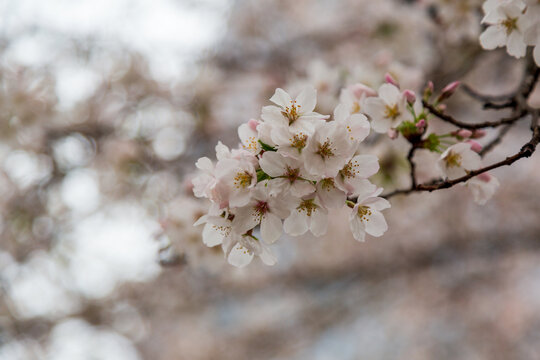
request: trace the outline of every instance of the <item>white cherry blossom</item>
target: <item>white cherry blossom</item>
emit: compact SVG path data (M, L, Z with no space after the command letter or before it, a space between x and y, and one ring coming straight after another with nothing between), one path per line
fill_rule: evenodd
M321 203L317 197L309 197L311 198L297 199L296 207L292 210L290 215L284 222L284 229L287 234L294 236L298 236L304 234L309 230L314 236L321 236L326 233L328 224L328 212Z
M365 235L366 233L372 236L379 237L383 235L388 228L385 218L381 211L390 207L390 203L385 199L377 196L383 191L382 187L373 192L367 188L365 192L358 194L357 202L352 209L349 218L350 228L353 234L353 237L358 241L365 241Z
M351 115L343 104L339 104L336 108L334 112L334 119L337 124L341 127L345 128L348 136L347 140L351 145L355 149L357 149L359 144L369 135L370 130L370 126L369 122L364 114L356 113Z
M489 25L487 29L480 35L480 43L484 49L492 50L498 47L506 46L508 54L518 58L522 57L526 54L525 32L531 24L529 18L523 15L523 6L521 1L506 1L488 5L483 8L488 11L481 22Z
M402 121L410 121L413 119L411 114L407 107L407 102L405 97L395 85L389 84L382 84L378 91L378 97L371 97L365 100L364 111L370 118L373 130L379 133L386 133L389 129L397 127Z
M323 177L335 177L340 169L345 165L355 150L349 145L347 133L345 129L335 122L317 124L316 131L308 140L308 144L303 151L303 156L306 168L310 174Z
M464 185L468 187L471 191L475 202L480 205L485 205L489 199L493 196L500 184L498 180L493 176L487 173L483 173L467 181Z
M366 179L378 172L379 166L378 158L373 155L356 155L341 169L336 177L336 186L349 195L359 191L369 183Z
M310 179L311 177L306 171L301 162L292 158L287 158L276 152L268 151L270 152L265 152L260 160L260 166L263 171L275 179L269 181L274 184L273 185L281 188L284 193L290 192L293 196L300 197L307 195L315 191L315 187Z
M249 235L235 235L227 245L225 251L228 262L232 265L240 268L248 265L253 260L254 256L258 256L264 264L272 266L278 261L269 246Z
M263 107L261 117L265 122L269 123L273 126L289 126L294 131L300 131L312 133L316 122L328 118L328 116L322 115L313 111L316 105L316 100L317 90L311 87L308 87L301 91L299 95L293 100L290 95L280 88L276 89L275 93L269 100L278 106L271 105Z
M369 97L373 97L377 96L377 92L370 87L361 83L357 83L348 86L342 89L340 93L339 101L339 105L345 111L349 114L355 114L360 113L363 109L365 99Z
M462 142L451 146L443 153L437 163L446 178L455 179L466 175L468 171L474 170L479 168L481 164L481 158L476 152L471 149L471 144Z
M298 131L292 131L289 127L279 126L272 129L271 137L273 142L277 146L278 152L286 156L297 159L301 159L302 151L306 147L308 138L308 134L306 132Z
M239 126L238 130L238 134L242 144L243 148L253 154L258 154L261 150L261 145L259 142L259 135L257 130L258 122L255 120L251 120L247 123L243 124Z
M277 195L273 195L276 189L271 182L259 182L252 192L250 202L245 206L234 210L234 218L232 224L234 231L241 234L243 234L260 224L261 235L262 239L268 243L272 243L278 240L282 233L282 224L281 219L286 218L289 214L291 209L294 205L294 198L286 194L280 193Z

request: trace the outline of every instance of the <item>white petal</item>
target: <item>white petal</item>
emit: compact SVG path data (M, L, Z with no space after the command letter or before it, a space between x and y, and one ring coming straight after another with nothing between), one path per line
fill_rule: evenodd
M304 213L299 211L295 209L291 213L291 214L284 222L284 231L288 234L294 236L298 236L303 234L307 232L308 228L307 217Z
M254 254L246 248L239 243L237 243L231 250L227 258L228 262L232 265L241 268L247 265L252 261Z
M282 114L282 109L276 106L270 106L263 106L261 114L261 119L266 123L273 126L288 126L288 121ZM261 124L257 127L259 128Z
M244 234L247 231L253 228L258 224L258 220L256 216L254 216L254 210L253 206L246 206L241 208L240 208L235 211L235 216L232 222L232 226L235 231L240 234Z
M524 41L523 35L516 31L512 31L508 37L507 44L507 50L508 54L517 58L521 58L521 57L525 56L527 46Z
M349 220L350 228L354 238L358 241L362 241L361 242L365 241L365 229L364 225L356 214L356 208L354 208Z
M356 176L364 178L368 178L378 172L379 168L379 164L377 156L373 155L356 155L352 160L357 167L355 167Z
M328 208L341 208L345 203L346 198L346 194L333 185L327 180L322 180L317 183L317 193L323 205Z
M311 218L310 229L314 236L321 236L326 234L328 225L328 214L326 210L319 208L313 213Z
M372 214L364 223L366 232L371 235L377 237L381 236L387 231L388 227L385 219L382 213L373 209L372 210Z
M275 91L274 95L270 98L270 101L283 108L284 108L291 105L291 98L289 94L282 89L278 87Z
M389 201L383 198L378 197L374 197L366 200L362 202L362 204L374 209L378 211L386 209L391 207L391 205Z
M269 247L262 243L261 244L261 252L259 256L261 260L265 265L272 266L276 264L277 263L277 259L276 257Z
M282 227L282 223L280 219L275 215L271 213L267 213L263 218L261 222L261 236L264 241L268 243L273 243L278 240L281 235L283 230Z
M310 113L315 109L317 97L317 91L314 87L310 87L303 89L300 93L296 98L296 104L300 107L299 112L302 114Z
M290 190L292 195L298 197L302 197L308 195L312 193L316 190L314 185L311 183L307 181L301 180L297 180L291 185Z
M379 96L386 104L390 105L394 105L399 103L402 98L402 95L398 88L394 85L390 84L384 84L380 86L379 91Z
M262 170L267 174L273 177L284 175L286 167L285 160L283 156L276 152L270 151L266 151L262 156L259 162Z
M196 165L197 168L204 171L212 171L214 167L212 161L207 157L203 157L199 159L198 159L195 165Z
M498 47L504 46L506 42L506 33L503 27L497 25L493 25L488 27L480 36L480 43L483 48L487 50L492 50Z
M211 247L221 244L223 241L224 235L223 237L223 232L218 230L215 225L211 224L212 223L207 223L204 228L202 234L203 242L206 246Z
M345 104L339 104L334 110L334 120L339 122L343 122L344 121L349 117L350 113L349 109L348 108Z

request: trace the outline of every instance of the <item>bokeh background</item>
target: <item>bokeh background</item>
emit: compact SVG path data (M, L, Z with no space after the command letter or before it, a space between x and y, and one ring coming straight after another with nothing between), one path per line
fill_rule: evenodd
M340 88L360 81L377 88L388 71L405 87L419 91L430 78L438 88L458 78L484 93L500 94L510 91L520 81L523 64L502 51L484 52L478 45L481 0L293 0L1 0L0 9L0 360L282 359L540 359L540 154L493 172L502 186L486 207L476 205L465 187L395 198L386 214L390 229L383 237L358 244L351 236L344 211L333 213L328 237L282 238L277 246L278 264L269 268L257 261L242 270L227 265L219 249L205 248L193 223L209 205L191 195L189 183L197 157L212 156L217 141L237 146L236 126L258 115L277 86L293 92L308 84L319 89L318 111L329 114L337 103ZM376 137L368 142L365 150L381 158L382 173L372 180L388 189L408 185L405 141ZM480 105L458 91L447 110L468 122L505 116L504 111L483 111ZM526 122L513 128L500 146L486 157L487 163L517 151L529 136ZM418 152L418 177L426 181L437 175L434 155ZM534 92L531 102L540 105L540 91Z

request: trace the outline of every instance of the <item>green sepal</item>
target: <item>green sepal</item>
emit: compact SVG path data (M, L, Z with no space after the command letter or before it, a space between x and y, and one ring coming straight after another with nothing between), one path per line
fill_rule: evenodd
M261 147L264 151L275 151L273 152L277 151L277 149L265 143L260 140L257 141L260 143Z

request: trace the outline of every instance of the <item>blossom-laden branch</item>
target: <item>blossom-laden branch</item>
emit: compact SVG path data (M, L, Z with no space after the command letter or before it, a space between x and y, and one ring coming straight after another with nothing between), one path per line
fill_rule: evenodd
M439 190L462 184L468 187L477 203L485 205L500 184L488 171L511 164L534 153L540 141L539 113L526 103L538 80L540 73L540 5L537 0L510 0L503 2L487 0L484 7L486 15L483 21L490 25L480 40L485 49L506 45L510 54L519 58L525 55L527 44L535 46L534 52L529 52L523 77L517 90L507 96L484 96L465 86L466 93L483 103L485 109L512 109L511 115L497 120L475 123L463 122L446 113L445 101L453 95L461 84L457 81L447 85L435 98L433 83L428 83L420 99L412 90L400 88L399 83L388 73L377 91L363 84L354 84L342 89L332 117L315 112L318 91L308 86L293 99L287 92L278 88L270 99L273 104L262 108L260 119L252 119L238 127L241 146L231 150L220 142L216 147L217 163L205 157L196 162L201 174L193 179L194 195L211 200L210 210L195 223L204 224L203 241L207 246L221 246L228 262L239 267L246 266L257 255L264 264L273 265L277 260L270 247L284 232L291 236L297 236L310 232L316 236L324 235L327 230L330 210L346 207L349 211L349 226L355 239L363 242L367 234L377 237L383 235L388 227L382 211L391 206L387 199L396 195ZM386 134L392 139L402 136L411 144L406 159L410 166L411 187L379 196L384 191L368 179L379 171L378 157L366 153L363 142L371 132ZM482 166L482 156L498 144L502 138L518 121L527 117L531 119L532 137L517 153L491 165ZM420 185L416 179L414 158L418 151L429 151L441 154L437 165L444 177ZM444 134L430 132L429 125L435 118L456 126L457 130ZM502 128L484 148L475 140L485 135L484 128ZM529 29L532 34L528 39L523 38Z
M491 165L476 169L466 171L465 175L452 179L436 179L424 184L418 184L414 172L415 167L412 154L418 147L418 142L412 142L407 158L411 171L410 176L412 185L406 189L399 189L382 196L387 199L396 195L427 191L431 192L436 190L445 189L461 183L465 183L476 176L484 174L484 178L488 183L492 176L486 176L488 171L504 166L510 165L522 158L529 157L533 154L540 140L540 126L538 122L538 111L530 107L527 103L529 97L538 81L540 70L535 64L533 57L529 52L527 59L525 71L518 89L510 95L498 97L485 96L475 92L469 87L465 87L467 92L475 99L484 102L484 108L494 109L503 107L496 107L492 101L501 101L505 104L512 104L514 114L496 121L490 121L479 123L466 123L458 120L451 116L444 113L435 105L430 104L425 98L422 102L423 106L432 114L441 120L463 129L477 131L481 129L503 126L496 137L478 151L479 155L483 156L497 145L518 120L530 116L532 136L529 142L523 145L519 152Z

